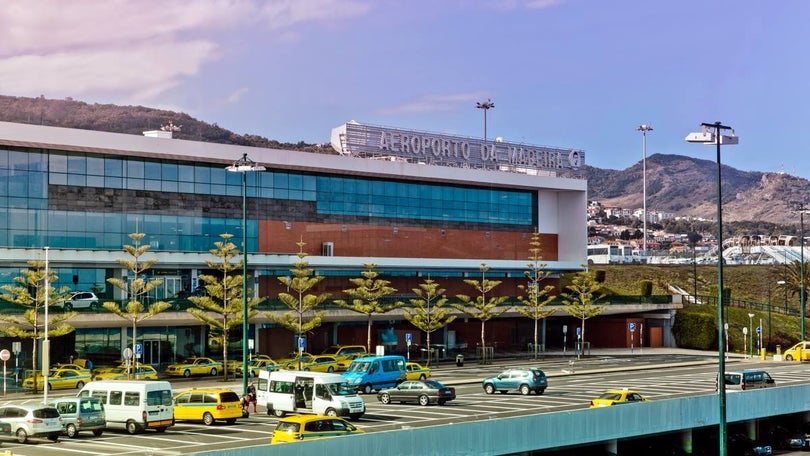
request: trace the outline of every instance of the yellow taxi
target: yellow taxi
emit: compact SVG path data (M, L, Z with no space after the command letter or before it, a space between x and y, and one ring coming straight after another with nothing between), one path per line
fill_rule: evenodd
M71 364L65 363L60 363L50 368L50 372L60 369L71 369L76 370L82 372L90 373L91 371L85 367L78 364L72 363Z
M430 377L431 373L430 369L419 364L415 362L406 362L406 380L425 380Z
M647 402L648 400L636 392L628 389L622 389L620 390L608 390L606 391L596 399L591 400L590 404L590 408L606 407L618 404L624 404L642 402Z
M228 367L228 372L231 373L241 374L243 364L243 360L240 358L236 360L229 360L227 365ZM269 355L261 354L255 354L250 357L249 363L251 364L255 361L269 361L269 364L278 364Z
M113 365L109 366L104 366L94 367L91 372L94 377L99 374L110 371L117 368L121 368L125 366L125 362L122 360L116 360Z
M91 381L91 375L89 371L78 371L74 369L56 369L49 372L48 383L49 390L58 389L63 389L82 388L87 382ZM33 377L28 377L23 381L22 386L25 389L33 389L34 384ZM44 378L41 373L37 373L37 390L43 390Z
M281 368L281 365L280 365L271 359L255 359L250 362L249 369L249 376L254 377L258 376L258 372L263 370L272 371ZM243 370L241 365L236 368L235 372L237 375L241 375Z
M204 424L210 426L217 420L223 420L228 424L235 424L237 419L243 416L241 400L238 394L230 389L192 389L175 395L173 399L174 407L174 420L200 421Z
M335 372L338 368L338 361L334 356L324 355L316 355L318 356L302 357L301 370L305 371L322 372L326 372L330 373ZM298 370L298 364L297 360L292 360L284 367L289 370Z
M188 358L178 363L167 366L166 373L169 376L178 376L189 377L192 375L207 375L216 376L222 369L222 363L206 357L191 357L193 358Z
M364 432L340 417L334 417L314 415L296 415L280 419L272 435L271 444L335 437L360 433Z
M355 354L348 355L338 360L338 371L346 371L349 367L354 359L356 358L369 356L369 353L353 353Z
M139 365L135 369L123 367L114 368L108 371L93 376L93 380L125 380L129 379L136 380L158 380L158 372L150 365ZM131 373L128 377L128 369Z
M297 362L298 356L299 358L299 353L297 351L289 353L284 357L276 360L278 364L285 365L295 360ZM310 358L314 356L307 352L302 352L301 355L304 359L308 357Z

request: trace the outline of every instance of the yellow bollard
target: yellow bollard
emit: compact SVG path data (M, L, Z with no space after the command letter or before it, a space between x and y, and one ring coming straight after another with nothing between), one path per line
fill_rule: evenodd
M760 359L764 361L766 358L766 350L765 348L761 348Z
M797 362L801 362L803 357L803 352L802 347L798 346L797 348L796 346L796 360Z

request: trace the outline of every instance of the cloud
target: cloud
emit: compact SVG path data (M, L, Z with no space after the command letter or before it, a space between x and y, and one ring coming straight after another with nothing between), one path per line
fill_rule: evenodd
M475 106L474 105L476 101L481 101L492 96L481 92L475 92L471 93L450 94L438 95L427 95L406 103L396 106L381 108L376 114L383 115L414 114L421 114L435 112L444 112L456 110L460 104Z
M245 95L249 93L249 89L245 87L242 87L231 93L227 98L227 103L232 104L236 103L242 99Z

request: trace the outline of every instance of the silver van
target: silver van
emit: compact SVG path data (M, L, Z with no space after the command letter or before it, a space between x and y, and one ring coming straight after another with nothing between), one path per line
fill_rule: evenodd
M80 431L91 431L95 437L101 436L106 426L106 422L104 408L102 403L98 398L92 397L64 397L52 401L51 405L56 408L62 419L65 434L71 438L77 438Z
M775 381L766 371L751 369L737 372L725 372L725 386L726 390L738 390L742 391L747 390L771 387L776 385Z

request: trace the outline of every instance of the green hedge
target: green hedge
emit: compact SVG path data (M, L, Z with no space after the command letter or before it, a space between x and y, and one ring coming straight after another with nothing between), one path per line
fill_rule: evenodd
M717 328L715 318L710 315L684 312L678 312L675 318L675 322L673 326L673 331L678 347L685 348L703 350L708 350L717 349Z

